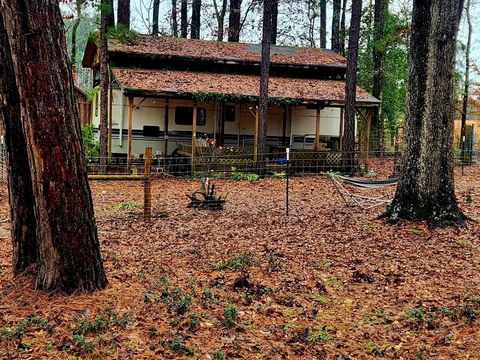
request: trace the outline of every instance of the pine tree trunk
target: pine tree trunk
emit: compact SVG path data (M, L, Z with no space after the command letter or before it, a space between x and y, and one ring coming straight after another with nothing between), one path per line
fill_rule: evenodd
M181 0L181 37L183 38L187 38L188 34L188 13L187 0Z
M71 56L70 58L73 66L76 67L76 62L77 42L77 34L78 28L80 24L81 18L81 9L83 2L83 0L76 0L76 17L73 24L72 28L71 41Z
M375 0L374 13L374 42L372 54L373 60L373 82L372 95L380 101L382 97L383 81L384 76L383 71L383 56L384 51L380 43L384 36L384 13L388 7L388 1L384 0ZM381 110L373 112L372 117L372 122L371 126L374 131L371 132L371 145L370 149L373 151L380 151L383 147L383 124Z
M221 9L218 9L218 7L217 0L213 0L215 12L217 19L217 41L223 41L224 35L224 24L227 5L227 0L222 0L222 5Z
M278 0L273 0L272 3L272 18L271 35L271 39L270 41L272 45L276 45L277 41L278 29L278 7L279 5Z
M107 25L107 29L115 27L115 23L114 8L113 0L101 0L102 4L103 4L102 7L101 12L102 10L106 13L105 14L107 21L106 20Z
M100 38L100 108L99 131L99 158L100 166L99 170L101 174L106 171L106 167L108 154L108 106L109 96L108 92L109 82L108 53L108 44L107 35L109 19L109 14L111 10L108 1L102 0L101 15Z
M452 148L454 111L455 107L454 89L456 43L459 23L463 6L463 0L435 0L425 1L415 0L414 5L410 53L409 93L404 137L405 147L398 187L394 199L385 216L391 221L426 219L432 226L463 225L465 217L458 207L454 191L453 162Z
M453 121L455 117L455 69L457 42L457 37L463 4L463 0L434 0L432 4L432 20L430 34L428 39L429 45L427 81L425 99L424 121L422 125L421 147L419 163L419 203L421 207L418 212L422 217L426 217L432 225L458 225L463 224L464 216L458 207L454 189L453 156L452 148L453 140Z
M267 148L266 144L267 136L268 106L268 88L270 64L270 48L272 12L272 0L264 0L263 23L262 46L262 54L260 68L260 79L259 102L259 119L258 144L259 164L260 174L263 175L265 171L265 156L267 152Z
M345 91L344 135L343 142L343 163L345 172L352 172L355 168L355 123L357 75L358 52L362 6L362 0L352 0L352 11L349 36L349 43L347 61L346 86Z
M228 42L239 42L240 31L241 13L241 8L242 0L230 0L229 24L228 33Z
M346 54L345 50L346 32L346 9L348 0L343 0L342 5L341 21L340 26L340 54L343 56L347 55Z
M158 35L159 33L159 14L160 0L153 0L152 22L152 35Z
M419 201L418 186L418 180L419 171L418 156L420 152L420 143L423 114L426 101L425 97L427 80L427 60L429 49L428 39L431 25L431 16L430 11L432 0L415 0L413 6L409 55L409 72L406 113L404 125L404 150L401 162L399 180L394 198L385 215L390 221L395 222L401 220L412 220L416 218L416 207Z
M191 31L191 38L194 39L199 39L200 37L201 15L201 0L193 0L192 3L192 10Z
M39 256L37 280L37 288L50 290L57 289L68 293L78 290L92 291L103 288L107 283L100 254L92 201L87 176L81 140L80 124L67 52L62 18L57 0L3 0L3 13L11 48L16 80L19 92L23 126L26 142L33 187Z
M340 52L340 20L341 4L341 0L333 0L333 4L332 27L332 36L331 34L332 50L335 52ZM353 12L353 3L352 5L352 14Z
M130 0L118 0L117 15L117 26L120 24L124 26L125 28L130 29L130 13L131 15L130 6Z
M0 93L2 101L0 105L0 116L5 132L6 162L7 166L11 224L11 233L13 248L13 273L20 273L37 262L38 254L36 236L36 224L34 210L34 198L26 144L22 127L21 118L20 100L16 82L10 48L3 20L2 12L0 12L0 65Z
M178 37L178 31L177 12L177 0L172 0L171 20L172 22L172 34L174 37Z
M461 161L465 162L467 158L467 149L465 148L466 128L466 124L468 113L469 85L470 87L470 57L472 40L473 30L473 26L471 16L471 0L467 0L466 5L466 17L468 30L467 38L467 42L465 52L465 72L464 87L462 109L461 122L460 147L462 151L461 156Z
M326 41L327 32L327 28L326 30L327 24L327 13L326 0L321 0L320 3L320 48L325 49L327 45L327 39Z

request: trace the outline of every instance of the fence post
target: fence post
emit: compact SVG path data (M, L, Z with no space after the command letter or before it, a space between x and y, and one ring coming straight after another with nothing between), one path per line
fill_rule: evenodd
M151 146L145 149L144 158L145 165L144 170L144 220L151 220L151 173L153 154Z

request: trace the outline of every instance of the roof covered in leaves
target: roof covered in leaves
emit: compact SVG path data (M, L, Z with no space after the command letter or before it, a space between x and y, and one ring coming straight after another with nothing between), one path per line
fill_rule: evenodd
M139 96L155 96L182 95L199 99L215 99L216 95L239 100L243 99L248 100L258 97L259 89L259 77L252 75L213 73L184 71L133 69L134 68L122 69L111 69L121 89L126 95ZM326 80L279 77L270 77L269 84L269 97L274 99L283 99L298 103L313 102L324 102L334 104L344 104L345 82L340 80ZM378 101L361 88L357 88L357 103L367 105L377 105Z
M137 54L175 58L185 58L201 60L228 62L259 63L261 59L261 44L253 44L229 42L224 42L156 36L137 35L129 38L123 42L113 39L109 41L109 52L114 53ZM272 64L311 66L346 67L346 59L343 57L331 51L323 49L294 47L271 45L271 60Z

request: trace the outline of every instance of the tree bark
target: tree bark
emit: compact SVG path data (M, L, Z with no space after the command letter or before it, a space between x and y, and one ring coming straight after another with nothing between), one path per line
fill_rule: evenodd
M99 131L99 152L100 172L103 173L106 171L106 167L108 154L108 105L109 93L108 95L109 81L108 54L108 41L107 36L109 20L110 6L108 0L102 0L101 13L100 40L100 108Z
M332 46L332 50L337 53L340 52L340 20L341 4L341 0L333 0L333 4L332 27L332 34L331 38ZM352 14L353 12L353 3L352 5Z
M240 31L241 25L241 8L242 0L230 0L229 22L228 35L228 42L239 42Z
M87 176L81 140L80 122L76 102L70 64L67 53L62 18L57 0L2 0L2 10L11 48L15 75L20 97L21 119L26 141L33 187L39 255L37 280L36 284L38 288L50 290L57 289L69 293L78 290L91 291L102 288L107 284L100 253L92 201Z
M201 0L193 0L192 3L192 10L191 31L191 38L194 39L199 39L200 37L201 15Z
M152 22L152 35L158 35L159 33L159 14L160 0L153 0Z
M172 0L171 20L172 22L172 33L174 37L178 37L178 31L177 12L177 0Z
M268 105L268 85L269 81L270 59L271 21L272 22L272 0L264 0L263 23L262 48L260 70L259 108L258 146L259 164L260 174L263 175L265 168L265 161L267 150L266 142L267 138Z
M115 23L114 8L113 0L101 0L101 7L100 11L105 13L106 18L107 30L107 32L109 28L115 27Z
M409 90L404 140L405 146L399 182L395 196L385 215L392 222L403 220L427 220L431 226L463 225L465 217L458 207L454 191L452 143L453 138L455 58L458 27L463 6L463 0L430 0L426 1L414 0L411 42L409 56Z
M188 34L188 13L187 0L181 0L181 37L183 38L187 38Z
M227 0L222 0L222 6L219 10L217 0L213 0L214 7L217 20L217 41L223 41L224 35L224 25L225 17L227 6Z
M276 45L277 41L278 29L278 7L279 5L278 0L273 0L272 3L272 18L271 35L271 39L270 41L272 45Z
M325 49L327 45L327 29L326 31L327 25L327 13L326 0L320 0L320 48Z
M352 11L349 35L349 42L347 62L345 97L344 129L343 146L343 162L345 171L348 172L354 171L355 165L355 112L356 98L357 76L358 51L359 43L360 28L362 8L362 0L352 0Z
M76 17L73 24L72 28L71 43L71 57L70 57L72 64L74 68L76 67L76 63L77 41L77 34L78 28L80 24L81 18L81 10L84 0L76 0L75 4L76 10Z
M384 0L375 0L374 11L374 41L372 54L373 60L373 80L372 95L376 98L382 100L383 78L384 80L383 65L384 51L381 42L384 36L384 14L388 6L388 1ZM380 151L383 147L383 124L381 112L381 107L380 110L372 113L372 127L374 131L371 132L371 149L374 151Z
M348 0L343 0L342 5L342 9L340 27L340 46L339 51L342 56L346 55L345 49L346 31L346 9Z
M37 262L38 254L36 236L36 224L34 210L34 197L26 144L22 127L21 118L20 100L16 82L11 53L3 18L2 12L0 12L0 64L0 92L2 100L0 104L0 116L5 132L6 163L7 167L11 224L11 233L13 248L13 270L15 274L21 273L29 267Z
M465 71L464 86L462 107L461 124L460 142L459 146L462 151L461 156L461 161L464 162L467 157L467 152L465 146L466 128L466 124L468 113L469 85L470 87L470 66L471 68L470 59L471 47L473 30L473 26L471 16L471 0L467 0L466 5L466 16L468 31L467 37L467 41L465 55Z
M124 26L126 29L130 29L130 17L131 13L130 6L130 0L118 0L117 15L117 26L120 24Z

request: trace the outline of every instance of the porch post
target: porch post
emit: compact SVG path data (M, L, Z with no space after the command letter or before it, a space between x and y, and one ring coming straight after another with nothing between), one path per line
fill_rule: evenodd
M258 151L258 142L259 122L259 111L258 106L256 106L255 117L255 127L254 140L253 159L254 163L258 162L257 161Z
M168 137L169 113L169 100L167 96L165 99L165 110L163 122L164 128L164 143L163 162L164 172L167 172L167 166L168 146L168 141L169 135Z
M371 110L367 110L367 118L366 135L365 142L366 140L365 147L365 168L368 169L369 164L369 160L370 134L371 128L372 112Z
M198 101L194 100L193 105L193 109L192 130L192 144L191 161L192 175L195 171L195 164L194 164L196 152L196 136L197 116L197 102Z
M315 142L314 147L315 151L319 151L320 149L320 111L321 111L320 107L317 107L316 112L316 125Z
M133 117L134 99L131 95L128 98L128 137L127 158L127 168L128 172L130 172L131 164L132 144L132 127Z
M341 153L343 150L343 141L344 123L344 109L343 106L340 110L340 119L339 138L339 149Z

